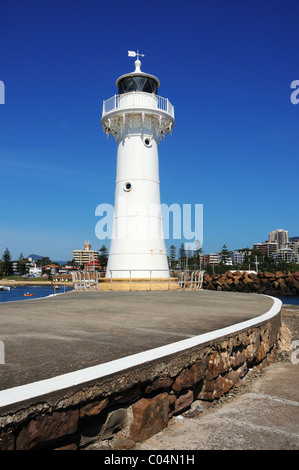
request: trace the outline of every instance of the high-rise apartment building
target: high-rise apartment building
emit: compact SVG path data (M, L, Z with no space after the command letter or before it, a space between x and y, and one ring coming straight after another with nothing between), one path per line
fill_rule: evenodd
M272 242L277 242L278 248L279 249L283 247L281 246L289 242L289 232L285 230L281 229L278 229L269 233L269 241Z
M83 250L73 250L73 259L76 264L80 266L90 262L92 262L98 259L98 252L95 250L91 250L91 245L89 241L84 243L84 247Z
M278 243L275 241L266 241L262 243L257 243L253 245L253 249L261 251L265 256L273 256L273 255L276 251L278 248Z

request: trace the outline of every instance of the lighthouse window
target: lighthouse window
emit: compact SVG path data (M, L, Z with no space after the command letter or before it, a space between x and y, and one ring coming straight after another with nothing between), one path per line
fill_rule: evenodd
M145 138L144 142L146 146L150 146L151 142L151 139L149 138Z
M147 92L148 93L152 93L152 88L150 82L150 80L146 77L135 77L135 81L137 85L139 91Z
M133 188L132 187L131 183L127 182L126 184L125 182L124 189L124 190L128 192L129 191Z
M136 90L136 85L133 77L129 77L121 81L124 83L120 83L121 87L122 85L123 91L119 93L122 93L131 92Z
M156 81L150 77L142 76L128 76L130 77L125 77L119 82L118 87L119 94L127 93L134 91L140 91L148 93L153 93L157 94L158 85Z

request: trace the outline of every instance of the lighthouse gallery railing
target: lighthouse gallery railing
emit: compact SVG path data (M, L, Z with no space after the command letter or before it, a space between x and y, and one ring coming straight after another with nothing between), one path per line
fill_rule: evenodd
M119 109L134 108L134 107L139 108L139 107L152 109L153 108L163 111L167 113L174 118L174 107L167 98L162 97L158 95L150 94L142 92L133 92L125 94L115 95L108 99L103 102L103 109L102 116L106 115L106 114Z

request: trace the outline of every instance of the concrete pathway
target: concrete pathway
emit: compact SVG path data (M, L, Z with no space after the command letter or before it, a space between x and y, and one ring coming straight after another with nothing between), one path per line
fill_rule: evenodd
M267 312L273 305L273 298L254 294L245 294L209 291L143 292L73 292L43 299L6 303L0 304L0 338L5 348L5 363L0 365L0 390L14 387L104 363L182 340L251 319Z
M187 418L189 413L173 418L167 428L136 447L139 450L299 450L299 399L298 395L299 383L299 365L283 363L275 363L268 368L241 393L232 393L222 401L207 409L197 402L193 406L204 411L196 416Z

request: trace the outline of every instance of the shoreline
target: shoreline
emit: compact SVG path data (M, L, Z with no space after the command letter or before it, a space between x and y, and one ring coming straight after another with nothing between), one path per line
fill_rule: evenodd
M10 286L14 285L19 286L31 286L35 285L36 286L49 286L56 285L69 286L73 286L73 282L71 280L70 282L66 281L51 281L47 280L43 281L35 281L25 280L27 281L14 280L0 279L0 285L6 286Z

